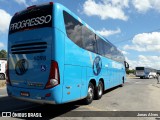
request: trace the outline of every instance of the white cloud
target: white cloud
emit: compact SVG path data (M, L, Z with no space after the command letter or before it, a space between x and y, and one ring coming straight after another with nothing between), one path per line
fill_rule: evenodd
M129 64L130 65L130 69L136 69L134 68L140 66L145 67L149 67L154 68L159 70L160 68L160 56L149 56L139 55L136 60L131 60L127 58L126 59L126 60Z
M149 51L160 51L160 32L153 32L151 33L144 33L135 35L132 41L133 45L126 45L124 46L124 50L130 50L128 49L133 50L146 52Z
M16 2L21 5L25 5L27 8L28 5L26 1L27 0L13 0Z
M10 21L12 16L4 10L2 9L0 9L0 16L1 14L0 21L0 32L4 33L8 30Z
M4 44L0 42L0 48L4 47Z
M121 52L125 55L130 54L128 52L121 50Z
M158 10L160 13L160 1L158 0L132 0L133 7L134 6L137 10L139 12L144 13L151 9Z
M126 21L128 20L128 16L125 15L124 10L126 8L128 8L128 0L101 0L101 1L97 3L93 0L87 0L83 5L83 11L86 15L91 16L98 16L103 20L110 18L114 19L118 19Z
M101 35L106 37L116 34L121 33L121 31L118 27L117 30L106 30L104 27L102 30L96 31Z

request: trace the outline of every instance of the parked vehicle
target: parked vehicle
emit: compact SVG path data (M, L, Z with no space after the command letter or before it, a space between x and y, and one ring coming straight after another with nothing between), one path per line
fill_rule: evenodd
M0 80L4 80L6 77L6 71L7 61L5 60L0 60Z
M111 43L100 35L77 16L65 7L60 4L51 2L43 5L35 5L28 8L14 15L11 21L10 26L8 38L8 57L7 82L7 89L8 95L18 99L40 103L56 104L60 104L82 99L84 99L85 104L91 103L94 98L99 99L102 97L104 90L120 85L122 86L126 79L126 70L129 66L125 59L124 55Z
M142 78L140 79L145 78L156 78L157 76L157 70L152 68L146 67L136 67L135 71L136 69L136 76Z

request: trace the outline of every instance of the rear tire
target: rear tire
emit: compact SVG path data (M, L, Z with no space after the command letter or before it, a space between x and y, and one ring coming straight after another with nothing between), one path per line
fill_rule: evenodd
M88 105L89 104L93 101L94 95L94 85L90 82L88 86L88 92L87 96L84 100L84 104Z
M95 98L96 100L97 98L97 100L101 98L103 94L103 86L104 86L102 81L99 81L97 88L95 92L96 93Z

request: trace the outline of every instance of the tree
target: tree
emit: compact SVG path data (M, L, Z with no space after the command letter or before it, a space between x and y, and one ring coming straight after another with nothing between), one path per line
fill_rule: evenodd
M127 75L128 74L132 73L133 75L135 72L135 70L134 69L130 70L128 70L130 69L126 70Z
M7 54L6 50L2 49L0 52L0 58L7 58Z

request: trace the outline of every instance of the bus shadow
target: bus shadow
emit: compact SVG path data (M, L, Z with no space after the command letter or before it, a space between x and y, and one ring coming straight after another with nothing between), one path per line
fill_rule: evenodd
M11 112L11 114L14 113L40 113L42 117L42 119L50 119L61 116L65 115L65 113L67 113L73 110L78 108L79 106L80 101L79 103L79 101L63 104L59 105L55 105L45 104L44 105L38 104L22 101L15 99L14 99L10 97L6 96L4 97L0 97L0 117L2 117L2 112ZM14 118L26 119L26 117L16 117Z
M42 117L41 118L41 119L45 119L47 120L52 119L56 117L61 117L62 115L62 117L67 113L74 110L75 108L76 110L79 106L76 105L76 102L71 102L73 103L68 103L60 105L51 105L47 104L38 106L30 109L19 111L21 113L40 113ZM27 119L25 118L20 118L23 119ZM40 119L39 117L38 119Z
M11 98L13 97L3 96L5 97L0 97L0 117L3 111L4 112L10 112L15 110L22 109L26 107L30 107L36 104L28 102L26 102L15 99Z
M7 112L24 113L40 113L42 115L42 119L52 119L56 117L62 117L66 114L75 110L81 106L85 105L82 100L77 101L59 105L54 105L46 104L42 105L28 102L20 101L7 96L5 97L1 97L0 100L0 116L2 116L2 112ZM108 93L118 88L120 86L116 86L116 87L109 89L105 91L104 90L104 94ZM25 117L21 117L21 119L26 119ZM19 118L18 116L17 118Z

